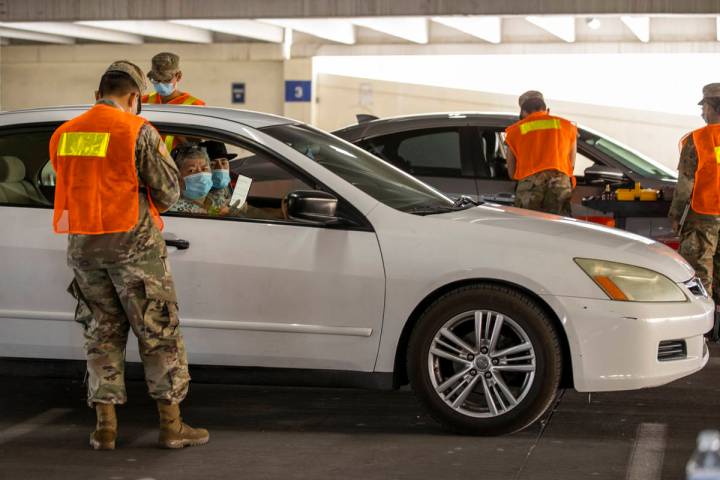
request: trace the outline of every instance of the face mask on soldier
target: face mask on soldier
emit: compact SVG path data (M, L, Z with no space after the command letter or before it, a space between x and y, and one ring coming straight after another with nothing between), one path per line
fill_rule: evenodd
M156 91L160 96L165 97L169 96L173 93L175 89L175 85L171 82L163 83L157 82L153 82L153 86Z

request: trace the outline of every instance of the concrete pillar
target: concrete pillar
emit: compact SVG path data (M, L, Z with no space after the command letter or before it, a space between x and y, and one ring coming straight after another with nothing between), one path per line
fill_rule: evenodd
M316 90L317 86L316 77L314 71L312 58L284 60L284 107L283 112L284 116L298 120L307 123L313 124L315 120L316 100Z

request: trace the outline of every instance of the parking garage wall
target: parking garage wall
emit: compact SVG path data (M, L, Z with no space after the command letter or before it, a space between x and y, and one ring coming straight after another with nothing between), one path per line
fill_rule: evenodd
M258 44L222 44L200 45L164 44L125 45L22 46L5 46L0 49L0 107L5 110L45 106L89 103L93 101L99 78L105 69L113 60L127 59L136 63L145 71L149 70L151 56L162 51L171 51L180 55L183 74L181 88L206 101L209 105L247 109L279 114L283 114L283 61L280 51L275 45ZM245 103L232 103L232 83L245 83Z
M326 74L319 74L318 78L317 99L315 121L318 127L331 131L356 122L355 114L364 113L384 117L417 113L470 111L503 112L518 113L517 97L501 94L391 82ZM612 137L674 169L678 161L678 141L687 132L702 125L702 120L698 117L668 114L569 102L547 100L552 112Z

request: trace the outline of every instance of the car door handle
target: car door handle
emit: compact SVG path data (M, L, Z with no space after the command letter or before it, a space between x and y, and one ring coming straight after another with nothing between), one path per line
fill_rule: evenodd
M185 250L189 248L190 246L190 242L186 240L182 239L166 239L165 242L167 246L175 247L179 250Z

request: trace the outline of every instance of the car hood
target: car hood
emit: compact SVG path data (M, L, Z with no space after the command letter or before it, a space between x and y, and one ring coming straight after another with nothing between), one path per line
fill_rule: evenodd
M558 253L575 258L591 258L629 264L653 270L663 274L677 282L688 281L694 274L694 270L679 254L667 246L645 237L622 230L560 216L494 204L483 204L477 207L445 214L431 216L438 220L447 220L483 228L483 236L492 239L493 243L504 240L517 251L518 248L530 255L542 255L546 252Z

